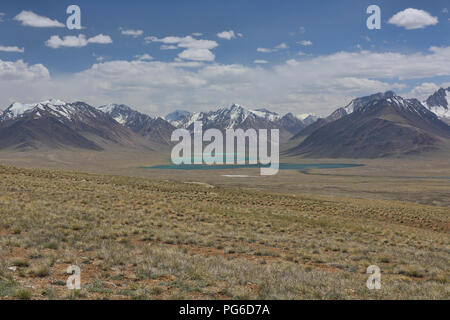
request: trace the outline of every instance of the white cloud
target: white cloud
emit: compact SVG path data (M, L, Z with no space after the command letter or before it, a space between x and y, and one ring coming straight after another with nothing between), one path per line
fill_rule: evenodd
M443 8L442 11L442 13L447 14L449 13L448 8Z
M136 38L143 35L143 30L137 30L129 29L119 28L119 31L120 29L122 35L132 36L132 37Z
M98 35L88 39L88 43L105 44L111 44L112 42L112 41L111 37L107 35L100 34Z
M142 55L137 55L134 57L138 60L143 61L148 60L146 61L153 60L153 57L148 54L140 54Z
M264 53L269 53L273 52L273 50L268 48L263 48L259 47L261 48L257 48L257 52Z
M14 17L13 19L17 21L20 21L22 26L26 26L43 28L48 27L65 27L65 25L56 20L53 20L47 17L42 16L38 15L31 11L26 11L24 10Z
M187 60L202 61L214 61L215 57L215 56L210 50L201 48L196 48L192 49L188 49L181 52L178 56L179 58Z
M266 60L257 59L257 60L252 61L256 64L266 64L269 62Z
M16 46L1 46L0 44L0 51L7 52L17 52L22 53L24 52L24 48L20 48Z
M307 40L302 40L304 41L298 41L297 44L299 44L303 46L311 46L313 43L311 41Z
M429 82L425 82L413 88L408 94L409 97L413 97L417 98L422 101L423 101L440 88L437 84Z
M41 66L28 66L23 61L11 62L0 61L0 105L5 105L12 99L24 102L40 101L56 94L65 100L82 100L94 105L98 105L116 101L134 106L142 106L140 111L161 115L180 107L193 111L208 110L218 105L227 106L237 102L249 108L265 105L276 112L315 113L319 115L327 115L337 107L345 105L354 97L392 89L403 95L412 90L402 82L408 80L421 80L429 82L429 77L450 77L450 46L448 47L432 47L424 52L409 53L360 51L356 52L338 52L328 55L303 57L279 64L270 64L262 68L260 64L249 66L234 64L204 63L200 61L187 61L180 59L176 62L146 61L110 61L96 64L85 70L74 74L49 77L48 70ZM20 86L11 84L10 77L20 81Z
M174 50L178 49L178 47L174 45L161 45L160 48L162 50Z
M304 56L307 54L302 51L300 51L296 54L300 56Z
M232 30L228 30L230 31L224 31L217 34L217 37L228 40L230 40L234 38L236 38L235 32Z
M276 51L288 49L289 47L286 43L282 43L272 48L265 48L261 47L257 48L257 52L264 53L269 53L276 52Z
M197 33L192 33L193 36L198 37L202 36L204 34L200 33L196 32Z
M91 38L87 39L85 35L81 34L77 36L66 36L61 39L58 35L54 35L50 37L50 39L45 42L46 46L56 49L62 47L86 47L89 43L104 44L108 44L112 43L112 39L106 35L100 34Z
M306 28L302 26L299 28L299 33L302 34L304 34L306 32Z
M0 60L0 80L11 81L24 81L29 80L33 81L38 80L46 80L50 78L48 69L41 64L29 65L20 59L14 62L8 61L4 61ZM21 88L16 88L19 90Z
M427 12L423 10L420 10L412 8L408 8L395 14L394 16L389 19L388 23L393 24L399 27L402 27L408 30L419 29L424 28L428 26L435 25L438 23L438 18L432 16Z
M170 36L162 38L158 38L154 36L150 36L145 38L146 43L151 43L153 42L158 43L163 43L160 48L163 50L169 50L179 48L186 49L179 54L178 55L179 58L187 60L200 61L214 61L215 57L211 50L217 47L218 43L212 40L198 39L194 38L191 36L180 37L174 36Z
M50 39L45 42L46 46L50 47L55 49L61 47L83 47L87 45L88 43L86 38L85 35L81 34L77 36L65 36L62 40L58 35L54 35L50 37Z
M281 50L288 49L289 47L286 43L282 43L276 46L275 47L276 50Z
M195 49L206 49L208 50L216 48L218 45L216 41L207 40L199 39L195 39L189 36L184 38L179 42L178 41L178 46L182 48Z
M197 39L190 36L182 37L170 36L163 38L158 38L153 36L145 37L145 41L148 43L154 42L158 42L171 45L176 45L181 48L200 49L208 49L208 50L218 47L218 42L211 40Z
M1 22L5 21L3 19L5 15L5 13L1 12L0 13L0 22Z

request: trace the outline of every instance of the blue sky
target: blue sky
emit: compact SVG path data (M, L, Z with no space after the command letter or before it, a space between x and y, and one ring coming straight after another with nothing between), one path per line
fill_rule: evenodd
M449 1L368 1L354 0L332 1L211 1L15 1L3 0L0 6L0 106L5 107L14 101L31 102L52 97L68 101L81 100L97 105L115 102L124 103L150 114L163 114L178 108L192 111L207 110L237 102L249 108L266 107L278 112L309 113L323 115L357 96L390 89L407 96L425 97L440 86L450 83ZM82 30L70 30L64 27L67 18L66 9L71 3L81 7ZM368 30L366 8L374 3L381 8L381 30ZM46 26L36 27L36 17L20 15L24 11L54 22ZM423 11L407 12L393 20L393 16L409 8Z

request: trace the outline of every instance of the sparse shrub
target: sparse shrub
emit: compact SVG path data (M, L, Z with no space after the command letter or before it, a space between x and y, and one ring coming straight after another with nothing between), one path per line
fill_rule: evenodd
M43 247L47 249L57 250L58 249L58 245L57 242L53 241L49 242L44 243Z
M42 278L47 276L50 274L50 270L48 266L44 265L41 265L35 268L30 271L30 274L36 277L40 277Z
M26 260L22 258L17 258L12 261L12 265L18 267L27 267L29 266L29 262Z
M32 293L30 290L22 288L20 288L13 291L13 297L20 300L27 300L31 299L32 295Z

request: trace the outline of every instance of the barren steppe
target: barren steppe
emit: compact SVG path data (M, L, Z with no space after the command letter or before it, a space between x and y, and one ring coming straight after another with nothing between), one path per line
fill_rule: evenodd
M256 169L192 171L139 169L136 167L166 162L163 155L88 153L55 153L25 154L0 153L0 180L0 298L43 299L67 298L72 299L291 299L449 299L450 257L449 180L450 170L447 159L383 160L351 161L321 160L320 162L362 163L364 167L303 172L286 170L273 177L261 177ZM366 286L368 265L379 265L382 276L382 290L370 291ZM81 267L81 290L70 291L65 286L67 278L66 270L71 264ZM227 174L250 175L246 178L223 177ZM313 160L289 159L310 164ZM24 167L40 167L46 169L33 169Z

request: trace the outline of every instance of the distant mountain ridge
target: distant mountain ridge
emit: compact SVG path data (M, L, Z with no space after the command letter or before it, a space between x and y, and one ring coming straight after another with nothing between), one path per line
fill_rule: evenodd
M440 149L445 141L450 142L450 127L440 119L445 120L449 109L449 90L441 88L423 103L415 99L405 99L390 91L371 95L354 99L344 107L338 108L327 117L319 118L313 115L288 113L282 116L266 108L248 109L236 104L213 111L193 113L181 110L170 113L165 118L149 116L122 104L109 104L95 108L83 102L68 103L54 99L32 104L14 103L0 114L0 149L11 148L22 150L45 148L76 148L92 150L101 150L113 146L131 148L160 149L173 144L170 140L172 132L177 128L185 128L192 131L195 121L201 121L204 129L215 128L220 130L233 129L279 129L281 142L293 139L286 154L318 158L372 158L416 154Z
M33 104L14 103L4 110L0 117L0 148L35 149L43 147L52 148L63 148L68 147L95 150L101 150L107 145L130 145L134 146L138 144L130 132L106 114L83 102L68 103L53 99Z
M170 144L170 140L171 134L175 127L167 121L159 117L153 118L145 114L139 112L123 104L110 104L108 105L98 107L99 110L109 115L115 120L137 134L157 143Z
M189 130L193 130L193 124L196 120L202 122L204 129L215 128L222 130L239 128L246 130L251 128L256 129L279 129L281 137L287 139L310 124L315 121L316 117L312 115L303 115L303 117L294 116L291 112L283 116L276 113L265 108L253 109L247 109L238 104L234 104L228 108L219 108L214 111L193 113L179 110L169 114L164 118L177 128L185 128Z
M435 113L438 117L442 118L447 121L450 121L450 87L446 88L448 89L441 88L438 90L424 101L424 105L431 111Z
M318 158L374 158L412 154L416 154L439 149L440 142L450 138L450 127L425 107L416 99L404 99L391 91L355 99L345 107L338 109L325 119L321 119L304 130L313 129L299 145L287 151L287 154Z

